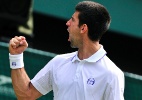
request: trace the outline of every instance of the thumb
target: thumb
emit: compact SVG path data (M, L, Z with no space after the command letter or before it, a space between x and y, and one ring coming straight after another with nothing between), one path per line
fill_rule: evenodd
M29 47L28 46L28 44L26 40L24 39L21 41L20 42L19 46Z

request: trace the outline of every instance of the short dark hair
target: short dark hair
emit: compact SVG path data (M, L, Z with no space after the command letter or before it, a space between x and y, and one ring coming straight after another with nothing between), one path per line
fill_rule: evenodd
M111 20L110 16L106 8L102 5L96 2L90 1L83 1L81 2L80 2L76 5L75 10L79 12L78 19L79 17L79 27L84 24L86 24L88 27L88 36L92 41L96 41L100 40L103 34L108 30Z

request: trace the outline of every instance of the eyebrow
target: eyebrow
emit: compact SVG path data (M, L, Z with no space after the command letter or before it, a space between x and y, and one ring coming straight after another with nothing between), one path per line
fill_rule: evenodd
M71 19L72 17L72 20L76 20L75 19L72 15Z

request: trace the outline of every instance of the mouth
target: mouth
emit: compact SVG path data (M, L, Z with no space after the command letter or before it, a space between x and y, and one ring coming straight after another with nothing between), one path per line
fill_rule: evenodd
M69 31L69 29L67 28L68 33Z
M68 41L70 41L70 32L68 36Z
M68 34L69 32L68 41L70 41L70 35L69 28L67 28Z

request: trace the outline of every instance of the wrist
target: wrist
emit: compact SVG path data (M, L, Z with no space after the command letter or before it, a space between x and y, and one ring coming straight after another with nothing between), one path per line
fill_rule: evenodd
M12 69L16 69L24 67L23 57L23 53L15 55L13 55L9 53L10 67Z

